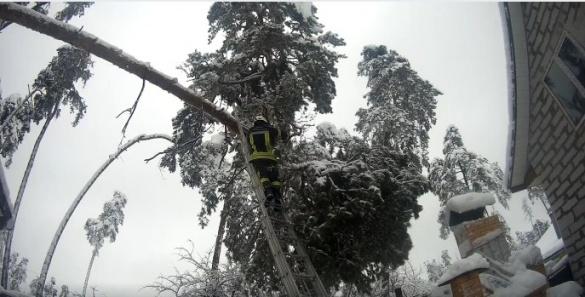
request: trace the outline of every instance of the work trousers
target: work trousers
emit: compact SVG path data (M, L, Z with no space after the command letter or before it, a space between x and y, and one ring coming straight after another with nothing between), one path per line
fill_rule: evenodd
M255 160L250 161L254 167L262 185L266 194L272 192L275 196L279 198L280 196L281 181L279 179L279 174L278 165L276 161L268 159L259 159Z

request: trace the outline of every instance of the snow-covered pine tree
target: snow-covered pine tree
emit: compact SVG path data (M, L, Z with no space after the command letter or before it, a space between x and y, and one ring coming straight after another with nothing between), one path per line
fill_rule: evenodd
M335 86L332 78L338 74L334 64L343 56L333 51L334 47L344 45L344 41L335 34L323 31L315 16L316 8L311 6L311 16L306 9L298 10L296 4L281 2L236 3L220 2L212 5L208 14L210 41L216 38L221 31L223 38L220 49L212 53L193 52L182 67L192 81L191 88L217 105L224 107L239 118L244 126L250 126L255 115L262 113L274 124L291 136L301 133L296 121L302 111L307 111L312 104L316 112L331 112L331 101L335 95ZM226 226L226 243L230 258L244 266L256 255L256 262L264 261L269 269L259 270L254 279L271 282L272 277L259 277L261 273L272 274L271 257L261 230L257 205L251 197L250 183L243 171L243 159L237 151L237 141L221 131L218 124L210 120L201 112L186 105L173 120L175 146L161 159L161 166L173 171L180 169L183 184L199 188L203 198L203 208L200 214L200 224L205 225L209 215L214 212L219 202L224 201L219 230ZM217 134L209 141L203 141L211 132ZM246 271L254 271L254 267L248 267Z
M71 292L67 285L61 285L60 290L57 284L55 277L51 277L50 281L45 284L44 287L39 296L44 297L81 297L81 294ZM40 286L38 278L32 280L29 286L31 292L37 292Z
M10 258L9 269L9 282L8 289L11 290L21 292L21 285L26 281L27 275L27 267L29 260L24 257L20 257L18 253L13 253Z
M122 193L118 191L115 191L112 199L104 204L102 213L101 213L96 220L91 218L86 221L84 228L86 232L86 236L90 244L93 248L91 259L89 263L82 292L82 296L85 297L88 282L94 261L104 243L104 239L108 238L112 244L116 239L119 230L119 226L123 225L124 217L123 209L127 202L126 196Z
M441 254L441 260L437 262L436 258L431 261L425 261L426 270L429 281L433 283L436 283L446 271L447 267L451 265L451 258L447 250L443 250Z
M12 162L12 156L26 135L30 132L30 128L32 115L32 106L30 98L30 95L23 98L17 94L13 94L5 98L0 98L0 124L2 125L0 129L0 155L6 159L5 166L10 166Z
M358 65L358 75L368 77L367 86L369 90L365 96L368 104L367 108L360 108L357 113L359 119L356 125L356 130L362 133L366 139L377 145L388 146L400 152L420 156L423 165L428 167L428 145L429 139L428 132L437 119L435 111L437 103L436 97L442 93L434 88L430 82L421 78L416 71L412 69L409 61L393 50L389 50L383 45L371 45L364 47L361 54L363 58Z
M0 154L9 160L6 165L10 165L10 159L24 138L24 134L29 131L31 122L38 124L44 120L42 128L36 139L14 203L13 221L16 222L19 209L34 162L38 149L48 127L53 119L59 116L62 106L69 108L70 113L75 114L73 126L76 126L85 113L86 109L85 99L80 96L75 83L80 81L84 83L92 76L90 69L93 63L88 52L66 45L57 49L57 56L53 57L48 66L39 73L33 84L32 88L36 91L32 99L35 104L26 104L26 106L20 107L22 111L18 111L16 116L9 118L3 118L3 120L13 121L0 131ZM1 282L6 285L8 276L8 264L11 251L11 243L14 230L14 225L8 232L3 261L2 277ZM15 110L11 102L12 107L8 108L0 107L0 111L7 110Z
M504 186L504 176L503 172L497 163L491 163L485 158L477 154L466 149L459 131L455 126L451 125L447 129L443 145L443 159L435 158L431 163L429 173L429 179L431 186L431 190L439 199L441 206L445 206L446 202L453 196L470 192L490 192L494 194L503 207L508 208L508 201L510 197L510 193ZM446 215L442 209L439 214L438 222L441 224L440 235L443 239L447 238L449 231L447 224L444 219Z
M524 232L518 231L515 232L517 238L521 247L525 247L527 246L536 244L536 243L548 229L550 227L550 223L548 221L544 221L539 219L535 219L537 220L532 224L532 230Z
M329 286L342 282L349 285L355 285L361 291L368 291L371 283L386 272L387 267L398 267L404 263L412 246L407 230L412 217L418 217L421 208L416 199L428 190L428 182L418 169L410 165L418 157L408 154L402 154L388 147L371 145L366 141L328 123L317 125L317 134L314 140L300 142L284 157L289 168L286 172L286 194L290 201L290 213L299 235L303 239L314 265L320 273L322 281Z

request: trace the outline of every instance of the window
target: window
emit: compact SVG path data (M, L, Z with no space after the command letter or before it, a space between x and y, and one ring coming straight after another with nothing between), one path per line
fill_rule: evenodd
M585 114L585 53L570 39L565 37L559 50L558 54L554 59L544 79L545 83L558 100L565 111L568 117L574 125L578 125Z

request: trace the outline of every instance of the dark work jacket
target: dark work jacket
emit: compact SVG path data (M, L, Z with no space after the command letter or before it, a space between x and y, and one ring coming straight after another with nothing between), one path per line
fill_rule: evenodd
M280 136L280 131L269 124L265 122L261 121L256 121L253 127L250 128L247 134L248 143L250 147L251 159L252 160L266 159L276 161L274 150L277 140Z

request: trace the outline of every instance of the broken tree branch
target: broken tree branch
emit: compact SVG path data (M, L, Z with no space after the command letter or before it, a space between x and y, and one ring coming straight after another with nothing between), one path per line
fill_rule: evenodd
M129 116L124 126L123 127L122 132L123 138L125 137L125 133L129 123L137 107L139 101L141 97L145 87L145 83L146 81L147 80L143 79L141 88L137 98L134 103L129 112L130 112Z
M188 104L201 110L214 119L222 123L234 132L238 133L238 121L229 113L180 84L177 79L169 76L152 67L148 63L142 62L118 48L85 31L80 31L77 27L58 21L27 8L13 3L5 2L0 2L0 19L17 23L28 28L63 41L89 52L119 67L144 79L179 98Z

